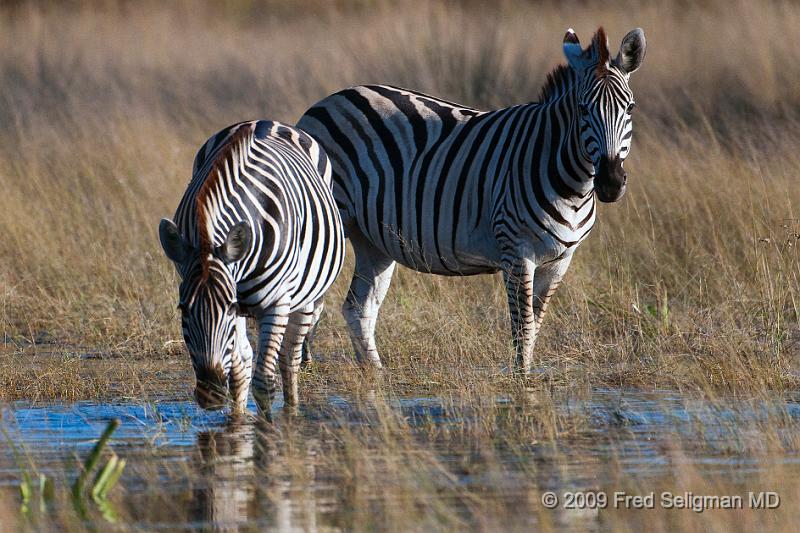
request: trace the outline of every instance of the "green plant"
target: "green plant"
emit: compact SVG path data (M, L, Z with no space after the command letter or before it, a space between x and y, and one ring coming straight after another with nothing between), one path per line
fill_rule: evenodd
M106 520L112 523L116 521L116 512L107 498L108 494L116 484L125 469L126 461L118 457L112 450L111 456L103 467L99 470L92 483L89 493ZM88 513L85 502L86 494L85 489L86 481L100 460L102 453L113 433L118 427L121 422L117 419L112 419L82 465L82 469L72 487L72 497L74 506L79 515L86 517Z

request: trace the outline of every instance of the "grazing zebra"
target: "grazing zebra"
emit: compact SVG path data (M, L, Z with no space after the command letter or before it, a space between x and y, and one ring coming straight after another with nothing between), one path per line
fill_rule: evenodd
M201 408L219 408L225 400L228 386L237 411L245 410L251 377L258 406L267 413L276 388L276 363L280 364L285 402L294 405L297 401L297 376L304 339L317 320L322 308L322 297L340 272L345 249L341 220L331 192L331 164L318 143L304 133L288 125L267 121L237 123L217 133L204 144L195 158L191 180L172 221L163 218L158 229L163 251L175 264L182 281L179 288L183 333L197 379L195 396ZM259 320L260 332L256 362L253 370L253 353L246 334L246 316Z
M541 92L541 101L485 112L408 90L389 86L359 86L343 90L318 102L306 112L297 125L320 142L333 163L334 194L356 256L355 274L343 308L358 359L381 365L374 337L376 319L397 262L417 271L456 276L502 272L508 293L517 371L529 372L533 345L549 300L565 274L577 245L587 237L595 221L595 196L604 203L621 199L628 179L622 164L630 150L634 101L628 78L641 65L645 54L645 36L640 28L627 33L615 58L610 57L606 35L600 27L585 51L570 28L562 42L568 65L555 68Z

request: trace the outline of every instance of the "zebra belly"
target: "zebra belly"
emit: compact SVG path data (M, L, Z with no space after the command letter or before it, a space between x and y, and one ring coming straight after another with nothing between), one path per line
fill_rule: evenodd
M427 239L421 243L408 237L400 237L410 233L391 229L377 235L367 229L365 221L359 221L358 225L361 233L366 236L371 245L398 263L408 268L419 272L450 276L464 276L496 273L500 267L500 254L493 236L485 235L481 232L471 232L466 235L461 235L453 242L443 234L439 240Z
M491 274L497 272L499 268L487 265L481 266L473 264L463 265L455 265L449 262L447 267L440 265L432 265L430 260L428 260L428 267L422 258L413 262L407 262L406 257L392 257L395 261L409 268L418 272L449 276L467 276L483 274Z

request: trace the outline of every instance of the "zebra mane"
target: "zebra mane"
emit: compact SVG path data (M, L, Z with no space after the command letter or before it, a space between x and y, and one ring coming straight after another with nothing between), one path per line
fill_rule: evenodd
M610 55L608 47L608 39L603 27L599 27L592 40L590 51L594 60L597 62L595 73L598 78L603 77L608 71Z
M549 103L568 92L577 80L576 71L567 64L557 67L547 75L546 81L541 90L539 99L541 103ZM607 75L610 55L607 36L604 30L601 26L594 35L590 45L583 51L582 58L588 65L594 65L595 75L599 78Z
M540 103L549 103L566 93L571 88L575 81L575 71L568 65L560 65L547 75L547 79L540 93Z
M199 243L199 256L201 268L201 283L205 283L208 279L210 274L209 258L213 252L212 236L209 231L210 227L209 214L207 207L209 196L213 188L219 185L223 168L231 157L234 151L253 131L253 123L245 123L235 130L225 142L223 146L217 153L206 177L195 198L195 205L196 225Z

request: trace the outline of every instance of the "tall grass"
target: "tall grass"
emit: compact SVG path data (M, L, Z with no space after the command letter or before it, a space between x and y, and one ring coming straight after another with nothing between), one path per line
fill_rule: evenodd
M566 28L574 27L585 44L600 24L611 34L613 49L627 30L639 25L647 31L648 49L644 67L631 78L637 104L628 196L618 204L601 206L596 231L582 246L546 320L535 352L541 379L555 384L651 386L744 392L791 389L797 385L798 235L796 176L800 170L800 94L797 90L800 7L789 2L626 3L613 0L594 7L581 2L311 2L303 4L238 1L222 3L172 2L17 3L0 9L0 272L0 306L4 338L2 396L34 395L43 375L55 376L45 396L77 397L142 392L153 374L137 377L141 364L164 360L185 369L175 304L176 276L156 242L156 221L172 213L188 181L194 151L213 132L240 119L269 118L293 123L309 105L337 89L362 82L394 83L487 109L535 100L548 71L563 61L560 41ZM494 384L510 382L502 370L512 360L504 297L499 278L444 279L400 270L381 314L378 334L390 384L409 389L476 387L491 395ZM337 311L350 280L346 271L333 289L316 348L338 366L350 355L344 323ZM116 370L115 379L82 379L97 362L79 356L107 357L103 372ZM307 386L338 379L337 373L319 372Z

